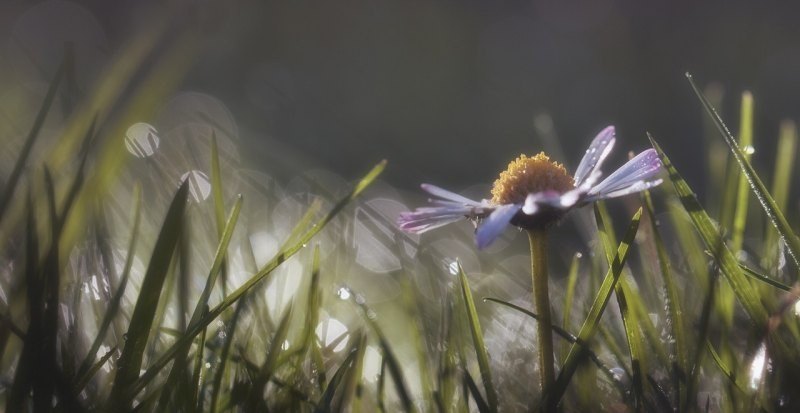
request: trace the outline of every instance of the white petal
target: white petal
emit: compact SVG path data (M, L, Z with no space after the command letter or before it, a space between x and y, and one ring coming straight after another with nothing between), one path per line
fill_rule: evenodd
M580 186L588 179L597 179L598 176L592 173L598 170L614 146L615 140L615 128L612 126L608 126L599 133L593 140L577 168L574 176L575 186Z
M644 151L632 159L600 183L592 188L588 193L589 197L586 201L590 200L624 195L632 191L626 192L630 187L642 187L641 182L647 181L656 176L661 171L661 161L654 149L649 149Z
M476 235L476 244L479 250L488 246L502 233L516 213L520 210L521 205L515 204L506 204L499 207L487 217L477 230Z

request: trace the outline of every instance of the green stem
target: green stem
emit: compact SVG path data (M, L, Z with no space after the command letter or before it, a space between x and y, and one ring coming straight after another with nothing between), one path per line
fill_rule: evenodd
M542 400L547 403L546 393L551 389L554 382L554 360L552 331L551 327L552 323L548 288L547 249L547 232L545 228L527 230L530 244L534 306L535 311L539 316L538 333L540 377Z

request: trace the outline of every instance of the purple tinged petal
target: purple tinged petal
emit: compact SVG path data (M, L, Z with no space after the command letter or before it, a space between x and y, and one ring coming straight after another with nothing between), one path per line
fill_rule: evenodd
M436 186L429 184L421 184L421 188L425 191L432 195L440 198L458 203L464 205L477 206L481 206L481 203L474 201L460 195Z
M483 249L489 245L502 233L516 213L520 210L522 206L518 204L507 204L497 207L484 221L477 230L476 235L476 244L478 249Z
M642 190L657 185L661 181L646 182L656 176L661 171L661 161L654 149L649 149L644 151L632 159L589 191L587 201L625 195L636 191L636 189Z
M567 210L573 207L580 200L586 192L584 188L576 188L561 194L555 191L547 191L529 194L526 199L522 209L523 213L529 215L533 215L539 211L541 206L546 206L553 209L558 209Z
M598 170L614 146L615 140L615 130L614 126L608 126L599 133L592 141L574 174L574 178L575 186L581 186L586 181L596 180L599 176L593 173Z

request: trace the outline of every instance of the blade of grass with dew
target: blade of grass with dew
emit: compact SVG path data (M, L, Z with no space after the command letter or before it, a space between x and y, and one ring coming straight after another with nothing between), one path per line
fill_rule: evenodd
M669 258L660 232L659 225L654 213L652 198L649 191L644 191L642 195L651 226L650 228L657 255L660 272L665 292L666 313L669 318L669 326L671 330L671 335L675 341L673 348L673 361L671 366L674 389L678 399L676 405L680 407L682 395L685 391L685 380L688 364L688 359L686 345L686 337L684 325L684 316L678 291L670 266Z
M711 343L706 339L706 348L709 353L714 361L716 365L727 379L741 392L746 393L744 389L738 381L735 373L722 359Z
M627 340L628 354L630 358L632 378L632 394L635 411L641 411L643 398L644 400L643 372L646 372L647 360L641 346L642 339L636 310L629 307L628 300L635 300L636 296L627 284L623 274L615 285L615 292ZM604 249L609 266L613 264L616 241L613 229L607 228L606 222L610 222L603 203L594 203L594 211L599 237Z
M656 141L648 133L651 143L657 152L682 203L697 231L701 237L708 250L712 252L719 264L720 268L741 304L759 331L763 331L766 326L767 314L756 293L752 288L749 281L742 273L735 258L725 244L719 233L718 229L697 200L696 196L686 182L681 176Z
M48 87L45 97L22 147L11 172L3 187L0 197L0 219L2 219L7 208L12 199L25 165L42 128L54 101L56 93L63 78L69 61L72 58L66 52Z
M731 151L741 170L769 219L785 242L795 267L800 270L800 242L788 222L747 159L743 151L738 145L725 124L695 84L691 75L687 73L686 76L695 93L698 97L709 115L714 121L723 138Z
M220 353L219 360L213 378L211 399L209 409L210 413L215 413L217 409L220 398L220 394L222 390L222 381L226 374L228 362L230 358L230 352L237 325L241 316L242 312L245 308L246 298L237 302L233 315L229 319L225 328L225 334L224 339Z
M195 360L191 385L191 403L189 407L189 410L202 411L203 403L203 394L205 378L204 359L204 350L206 342L206 338L207 330L204 329L200 334L197 345L197 349L195 353ZM205 306L204 313L208 311L208 306Z
M123 396L128 388L134 383L139 376L143 355L165 278L182 231L184 210L187 203L188 187L186 180L177 192L168 211L152 253L150 263L143 279L139 295L132 314L123 350L117 365L116 374L109 401L109 406L118 409L128 408L130 399Z
M621 274L628 256L629 248L635 237L641 217L642 209L640 208L634 216L619 246L615 257L589 311L588 315L578 335L579 342L589 343L592 339L614 289ZM561 399L574 373L585 353L584 347L576 344L571 347L569 353L552 390L546 397L550 400L545 400L543 406L557 406Z
M575 253L573 257L569 270L567 280L567 285L565 293L565 300L563 310L563 315L562 328L567 331L570 327L570 319L573 301L579 268L579 262L581 257L581 253ZM565 360L568 349L566 346L562 350L562 356L560 362L562 365Z
M107 309L104 315L95 338L90 348L80 366L76 375L78 382L84 382L88 383L92 376L87 374L96 356L97 352L105 339L108 329L117 313L129 279L139 234L139 229L141 218L141 186L138 184L134 186L133 197L133 209L131 233L126 254L126 258L118 287L114 295L109 302ZM81 393L82 387L79 387L77 393Z
M771 192L774 196L775 203L778 210L786 210L792 177L792 173L795 159L798 136L796 124L792 121L784 121L781 124ZM765 236L764 250L762 252L762 266L767 269L772 270L779 261L778 242L778 234L774 227L768 226Z
M484 341L479 319L467 278L459 261L458 263L459 279L462 294L465 306L465 311L468 318L473 344L476 354L487 401L490 411L495 412L498 410L498 401L496 391L493 385L487 350Z
M262 406L267 402L263 398L267 383L274 372L278 360L289 332L289 328L293 312L293 304L289 303L281 318L277 328L271 340L267 355L264 362L260 368L257 376L253 382L248 400L246 404L245 411L252 411L263 410Z
M289 258L298 252L353 200L361 194L380 174L385 169L386 161L382 161L370 170L355 186L350 193L340 200L324 217L312 224L302 236L293 244L283 248L255 274L242 285L227 296L204 317L199 320L196 324L190 325L185 335L180 338L158 357L142 376L127 388L122 398L123 401L130 401L146 384L150 382L161 369L174 358L178 349L190 342L203 329L227 309L248 293L252 288L269 275L279 266Z
M792 287L781 282L773 279L752 269L748 267L743 264L739 264L740 269L747 275L766 284L770 285L781 290L788 292L792 292Z

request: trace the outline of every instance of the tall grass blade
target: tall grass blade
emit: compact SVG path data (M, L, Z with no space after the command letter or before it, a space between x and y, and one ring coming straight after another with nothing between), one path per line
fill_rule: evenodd
M578 335L579 342L572 346L550 394L546 395L548 399L543 401L543 406L548 408L557 406L579 364L586 353L586 348L578 343L586 343L591 342L612 293L621 275L628 256L629 248L633 241L637 232L642 212L641 207L634 216L619 246L615 257L598 292Z
M342 406L335 403L335 396L339 388L346 380L346 376L352 376L352 371L356 360L359 355L360 345L363 344L363 339L359 338L356 342L354 347L350 349L347 356L337 369L328 384L315 410L315 413L325 413L343 411Z
M490 411L495 412L498 410L498 401L496 391L493 385L487 350L484 341L479 319L467 278L459 262L458 264L459 279L462 295L464 301L466 314L468 318L473 344L476 354L487 401Z
M131 398L125 397L128 390L138 377L141 368L143 353L145 349L166 276L183 227L184 211L187 201L188 185L185 180L173 199L152 253L150 262L141 285L140 292L132 314L123 350L119 360L116 374L109 401L113 409L128 409Z
M714 121L723 138L730 149L741 170L769 219L778 232L780 236L785 242L795 267L800 271L800 242L783 214L761 180L758 176L742 150L737 143L725 124L695 84L691 75L687 73L686 76L695 92L709 115Z
M684 314L682 308L677 286L670 266L670 262L654 211L652 199L649 191L644 191L643 196L645 207L649 216L650 228L657 255L660 272L664 288L666 309L671 335L674 339L672 371L674 389L678 399L676 405L681 406L681 389L685 387L685 378L688 360L686 345L686 337L684 325Z
M731 245L731 249L736 255L742 249L749 202L749 197L748 184L746 179L743 175L739 174L738 187L736 192L735 213L732 231ZM739 136L739 148L752 149L753 141L753 96L749 91L742 94ZM749 162L752 152L751 150L743 151L744 159Z
M567 284L563 309L563 315L562 328L567 331L570 327L570 319L577 282L580 259L582 255L580 253L576 253L573 257L569 270L567 280ZM561 362L563 363L563 358L566 357L566 353L568 350L564 348Z
M264 409L264 393L267 384L274 372L280 355L288 334L293 311L293 305L289 304L281 317L280 321L271 341L266 358L259 371L252 385L246 406L244 411L255 411Z
M686 182L677 171L669 159L654 139L648 135L653 146L658 153L673 185L685 209L688 213L695 228L701 237L707 249L711 251L738 299L757 328L762 331L766 326L767 314L755 291L740 270L736 259L726 246L716 226L697 200L696 196Z
M773 195L778 210L786 210L790 190L791 180L797 149L798 132L796 124L792 121L784 121L781 124L771 192ZM769 226L766 230L764 248L762 252L762 267L769 269L773 269L779 261L779 252L777 239L778 234L774 227Z
M477 408L480 413L487 413L493 411L487 403L483 398L477 385L465 366L464 365L462 375L465 387L469 390L469 394L475 402Z

